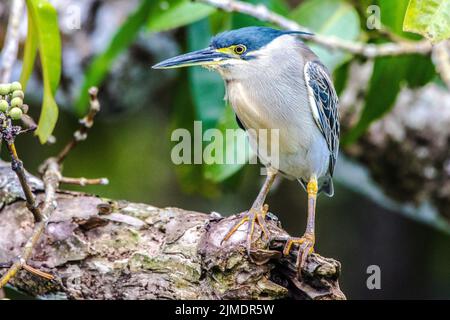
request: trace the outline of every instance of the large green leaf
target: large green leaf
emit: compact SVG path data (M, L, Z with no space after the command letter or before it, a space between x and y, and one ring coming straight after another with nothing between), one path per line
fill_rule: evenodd
M189 95L186 96L186 92L189 92L189 84L185 76L185 72L181 72L182 78L178 83L178 87L173 89L179 94L175 94L174 104L174 108L171 119L171 132L177 129L186 129L190 132L191 146L190 150L193 151L195 134L194 133L194 121L198 119L196 115L195 107ZM192 151L191 158L192 163L185 163L176 165L175 170L179 182L184 192L189 193L198 193L208 197L216 196L220 191L217 185L210 180L205 179L204 172L205 166L202 164L194 164L194 155ZM179 143L180 141L174 142L174 146Z
M380 117L391 108L400 89L401 82L403 78L404 70L405 66L399 57L384 57L376 60L372 77L369 84L369 90L366 99L366 103L358 123L349 133L343 137L343 142L344 144L353 142L365 131L372 121ZM395 72L388 72L394 65L395 67Z
M217 143L223 147L222 149L216 148L214 150L220 154L213 154L211 159L207 158L212 155L205 148L205 162L207 163L211 162L215 158L223 161L223 163L213 163L204 165L204 175L206 179L217 183L229 178L241 169L252 155L245 132L238 127L235 114L231 107L227 106L224 110L222 115L216 127L216 132L223 138L218 142L211 139L211 143ZM230 163L227 163L227 156L234 161ZM231 137L231 133L236 135L236 137Z
M396 1L388 0L378 0L378 4L380 8L381 20L382 24L386 27L392 32L398 35L402 36L406 36L409 34L403 33L403 21L408 4L408 0L394 0Z
M195 107L197 120L202 121L205 129L214 127L217 121L222 114L224 107L224 103L223 98L225 93L223 81L218 74L199 67L193 67L188 69L190 87ZM188 27L188 51L194 51L208 46L212 35L209 22L207 18L193 24Z
M409 56L387 57L377 58L374 65L374 69L365 101L365 105L358 123L342 139L344 144L353 142L366 131L372 122L380 118L392 109L396 101L398 93L403 85L411 87L423 86L432 79L435 74L434 67L429 57L414 55ZM386 0L378 0L377 4L381 7L381 23L393 33L399 36L411 39L417 39L418 35L405 33L402 28L403 20L408 4L408 0L400 0L396 1Z
M224 31L224 30L228 30L233 29L233 14L228 12L220 11L216 11L216 12L210 15L208 19L210 24L211 33L214 34L214 35Z
M149 12L156 2L153 0L142 0L136 11L132 13L116 32L105 51L98 56L94 58L87 71L76 102L75 104L76 110L80 115L86 112L88 107L88 89L92 86L97 86L103 81L116 57L121 53L133 42L141 28L147 21Z
M347 40L355 40L359 37L360 31L360 24L358 15L355 9L350 5L344 1L340 0L309 0L304 2L299 6L290 14L290 18L305 26L309 27L313 32L324 35L335 36ZM331 51L314 44L310 44L311 49L319 56L322 61L331 71L350 59L352 55L339 51Z
M408 7L409 0L398 0L394 1L390 0L378 0L374 3L380 7L381 20L382 26L394 34L401 37L412 40L418 40L422 38L418 35L413 33L403 31L403 23L406 11Z
M344 144L352 143L365 132L372 122L378 119L391 110L396 101L398 93L403 85L408 85L411 87L423 86L432 79L435 73L431 62L428 57L417 55L412 56L392 57L384 57L376 59L373 74L369 84L369 89L365 101L365 105L358 123L342 140Z
M225 92L223 81L217 73L210 72L202 68L195 67L188 70L190 88L191 94L195 107L196 120L201 120L203 130L214 129L224 136L226 129L233 129L237 128L234 113L230 107L226 107L223 99ZM212 35L211 28L211 21L205 19L188 26L188 48L190 51L205 47L209 44L210 39ZM214 164L202 164L203 178L209 181L216 183L222 181L237 172L243 165L214 163ZM217 25L217 21L213 19L214 24L216 31L221 31L221 27ZM232 143L223 138L224 147L226 148L225 143ZM228 26L228 20L219 20ZM229 145L227 151L235 153ZM217 150L217 152L221 152L225 155L224 150ZM210 159L203 159L207 162Z
M247 0L247 2L257 5L264 5L270 10L282 15L286 16L289 12L289 8L284 0ZM269 24L260 20L245 14L235 13L233 16L233 28L238 28L250 26L264 26Z
M348 77L349 73L349 70L351 62L346 62L348 63L343 64L334 70L333 74L334 86L337 93L339 97L343 92L347 84Z
M162 0L155 0L158 4L153 7L150 13L147 26L149 31L163 31L183 26L199 20L207 16L217 10L214 7L199 3L195 3L190 0L174 0L170 1Z
M406 31L412 32L420 34L434 42L438 42L450 38L450 0L410 0L404 21L403 28Z
M25 44L24 55L21 75L20 77L20 81L22 85L24 91L25 91L29 79L32 73L38 49L38 37L36 29L33 19L28 10L27 17L28 15L28 25L27 36Z
M30 19L29 23L34 30L29 36L35 36L37 39L42 68L44 88L44 95L41 113L36 132L42 144L46 142L54 129L58 116L58 109L54 97L60 80L61 70L61 42L58 25L58 19L56 9L46 0L27 0L26 3ZM27 46L25 59L26 63L24 72L22 79L27 80L31 72L30 69L34 62L36 43L29 39Z

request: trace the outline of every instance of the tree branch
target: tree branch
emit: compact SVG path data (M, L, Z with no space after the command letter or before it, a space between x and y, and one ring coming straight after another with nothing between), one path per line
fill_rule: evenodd
M273 242L270 250L256 250L253 255L258 264L252 263L247 256L245 246L245 226L221 246L220 240L240 217L221 218L216 212L210 215L173 208L160 209L149 205L109 200L81 193L59 191L54 194L58 205L48 222L46 230L34 250L27 265L54 275L52 282L27 272L19 271L9 284L29 294L51 298L90 299L265 299L285 298L310 299L341 299L345 298L338 285L340 265L337 261L313 254L309 257L301 281L297 279L295 269L295 254L288 257L280 257L284 242ZM7 163L0 162L0 176L3 181L0 200L3 205L0 217L0 262L11 261L21 250L21 245L33 232L33 218L21 200L20 188ZM278 220L269 220L267 225L275 238L285 238L289 235L280 228ZM46 197L43 193L44 186L38 179L27 174L39 199Z
M58 163L62 163L71 150L80 142L85 140L87 138L87 134L89 130L94 124L94 118L100 110L100 105L98 99L98 90L96 87L92 87L89 89L90 101L90 108L88 114L84 118L80 120L80 128L74 133L73 138L63 149L56 158Z
M348 41L337 37L317 34L311 36L304 36L305 38L332 50L339 49L356 55L360 55L369 58L384 56L393 56L413 53L426 55L430 53L432 49L431 43L427 40L423 40L415 42L409 41L396 42L377 45L359 42ZM296 22L271 11L265 6L261 4L256 5L240 1L230 0L194 0L194 1L210 5L228 12L237 12L246 14L262 21L271 23L285 29L307 32L312 32L307 28L302 26Z
M39 222L43 220L43 216L40 209L37 205L35 198L27 182L23 165L23 162L19 158L16 149L15 144L13 140L15 138L9 139L5 138L5 135L2 128L2 138L6 143L10 156L12 160L11 165L12 169L16 174L19 180L26 198L27 207L33 214L35 221ZM3 129L11 128L11 124Z
M1 137L7 144L12 160L12 167L18 178L21 186L25 195L27 207L33 214L37 223L33 233L26 243L21 254L15 260L15 261L9 269L0 279L0 289L6 285L17 273L22 267L28 271L30 271L47 279L53 279L51 275L31 267L26 264L46 227L51 215L57 207L56 196L56 191L58 188L61 180L63 180L61 173L61 164L70 151L77 145L79 141L83 141L87 136L87 131L92 127L94 118L100 109L100 105L97 99L98 88L93 87L89 89L91 99L89 114L81 120L81 128L75 132L74 137L63 149L56 158L54 157L46 160L39 170L42 174L45 193L42 209L36 205L35 197L28 182L22 163L18 157L14 143L14 139L21 127L12 127L10 119L5 119L7 125L1 127ZM92 181L83 178L77 180L83 183L92 183ZM102 178L95 181L105 183L108 179ZM66 179L65 182L75 182L75 179Z

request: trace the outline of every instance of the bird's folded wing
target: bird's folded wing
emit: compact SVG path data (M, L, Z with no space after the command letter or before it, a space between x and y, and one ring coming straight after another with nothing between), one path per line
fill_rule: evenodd
M340 133L338 107L338 98L329 75L324 66L319 61L310 61L305 64L304 71L305 79L308 90L310 105L315 122L322 133L327 143L330 154L330 159L329 170L331 176L334 170L334 166L336 162L339 145L339 135Z

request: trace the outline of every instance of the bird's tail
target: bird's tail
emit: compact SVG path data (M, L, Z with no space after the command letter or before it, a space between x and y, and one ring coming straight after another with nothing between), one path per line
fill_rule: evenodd
M334 188L333 181L331 176L328 175L319 180L319 192L322 192L328 196L331 197L334 195Z
M319 188L318 192L319 194L323 192L326 196L332 197L334 194L334 188L333 184L332 177L328 175L325 176L320 178L319 177L318 185L319 183ZM306 192L308 182L303 179L298 179L298 180L305 190Z

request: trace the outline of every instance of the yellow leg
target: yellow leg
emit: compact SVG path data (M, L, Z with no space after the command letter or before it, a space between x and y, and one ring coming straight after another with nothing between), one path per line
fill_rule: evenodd
M262 232L267 240L269 240L269 232L266 226L265 222L265 218L268 211L268 205L264 204L265 199L269 190L275 179L277 174L275 171L268 171L268 174L266 180L259 193L250 210L247 211L239 222L231 228L223 238L222 242L229 240L232 235L238 230L240 226L247 222L249 223L247 230L247 250L250 256L251 247L253 238L253 234L255 229L255 223L261 228Z
M244 216L233 228L229 230L229 231L225 236L222 241L223 242L228 240L239 228L242 225L249 220L249 216Z
M256 218L259 226L260 226L263 233L267 240L269 240L270 239L269 232L267 229L265 222L265 220L269 207L267 204L264 204L260 215L256 215Z
M269 240L269 232L265 224L265 218L267 214L269 207L266 203L259 212L251 208L238 223L234 225L232 229L230 229L221 242L227 241L245 222L251 221L249 226L250 230L249 234L253 234L255 222L260 227L265 237Z
M315 214L316 202L318 190L318 185L316 177L312 177L309 182L307 186L308 200L308 210L307 225L306 230L304 234L301 238L288 238L286 244L283 250L283 255L289 255L293 245L298 243L299 247L297 258L297 266L300 270L305 264L308 255L314 251L315 237Z

